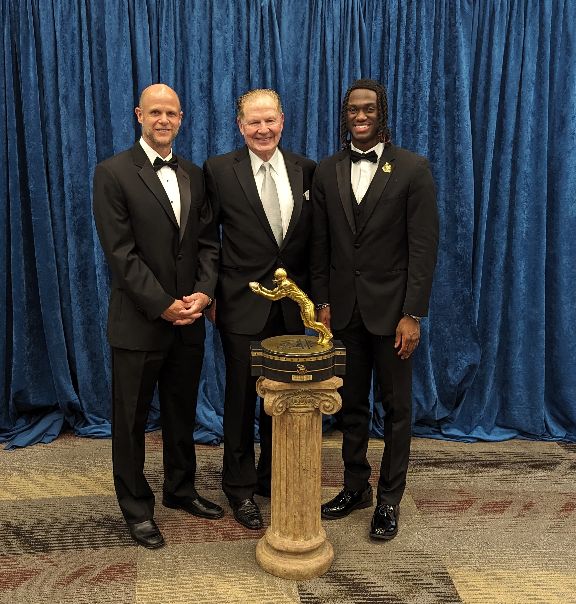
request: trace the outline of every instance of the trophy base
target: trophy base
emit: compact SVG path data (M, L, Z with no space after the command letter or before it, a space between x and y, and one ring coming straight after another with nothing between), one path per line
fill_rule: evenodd
M345 375L345 349L341 343L333 340L326 344L318 344L318 337L302 335L284 335L268 338L260 342L251 342L251 364L253 376L262 376L272 380L285 383L304 382L316 382L326 380L336 375Z

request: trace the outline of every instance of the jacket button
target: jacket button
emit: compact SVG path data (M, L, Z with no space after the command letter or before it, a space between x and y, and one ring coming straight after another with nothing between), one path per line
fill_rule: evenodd
M178 261L182 260L183 257L182 254L178 254L177 256L177 260L180 260Z
M358 270L355 271L355 276L360 276L361 274L362 273Z
M360 244L358 243L354 243L354 248L358 249L360 246Z

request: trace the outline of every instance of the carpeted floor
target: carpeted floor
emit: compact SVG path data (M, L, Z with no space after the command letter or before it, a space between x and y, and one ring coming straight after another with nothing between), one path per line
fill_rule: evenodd
M157 505L156 519L166 538L166 548L151 552L132 543L116 505L111 478L110 441L81 439L66 434L53 443L10 452L0 451L0 603L5 604L90 604L303 603L307 604L342 603L367 604L396 603L576 603L576 445L525 441L466 444L415 438L407 491L403 501L400 534L389 543L372 542L367 535L372 509L357 511L343 521L323 522L335 551L335 561L326 576L303 582L286 581L267 574L255 562L255 544L262 534L245 530L234 521L228 507L224 520L206 521ZM225 498L219 487L222 448L198 446L198 486L200 492L225 506ZM337 493L341 485L340 437L337 432L325 437L323 453L323 490L325 499ZM161 491L161 434L147 435L147 476L156 493ZM370 448L370 459L378 469L383 443L374 439ZM266 522L269 518L269 500L259 499Z

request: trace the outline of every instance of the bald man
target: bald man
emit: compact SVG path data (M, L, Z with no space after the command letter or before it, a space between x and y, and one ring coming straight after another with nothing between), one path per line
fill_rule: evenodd
M97 165L94 176L93 203L96 226L111 273L111 293L108 318L108 337L112 350L113 374L112 412L112 451L114 482L119 505L134 541L152 550L163 545L164 539L154 520L154 495L144 475L145 447L144 433L154 390L158 387L162 427L164 476L163 504L203 518L215 519L223 516L222 508L199 496L195 488L196 461L193 436L198 386L203 359L205 328L202 312L211 302L217 278L218 239L205 193L202 171L195 165L172 152L172 144L178 133L183 115L176 92L162 83L144 89L135 112L143 133L140 140L131 148Z

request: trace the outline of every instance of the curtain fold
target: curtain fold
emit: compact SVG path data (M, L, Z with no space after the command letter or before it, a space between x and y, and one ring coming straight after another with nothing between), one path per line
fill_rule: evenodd
M575 326L566 314L574 300L574 244L569 234L575 232L574 194L576 90L573 60L576 7L572 2L545 3L515 1L476 9L477 27L473 51L477 59L472 76L474 93L471 106L474 179L476 191L475 236L473 272L475 313L482 347L482 363L466 397L474 408L456 418L463 430L491 440L521 435L532 438L565 438L573 440L576 435L575 409L576 363L574 352Z
M429 157L438 188L441 240L428 320L423 321L422 342L416 354L414 384L414 433L424 436L469 440L519 437L576 440L576 329L572 314L576 290L576 203L576 47L576 4L568 0L309 0L101 0L0 0L1 45L0 123L0 440L13 447L52 440L64 429L95 437L110 435L110 357L105 331L109 276L91 216L91 181L96 163L132 145L140 133L133 111L143 87L161 80L179 91L185 117L175 150L200 165L208 157L242 145L235 121L237 96L253 87L273 87L280 92L286 117L282 146L318 160L338 150L341 95L355 78L370 77L383 81L389 96L389 122L394 142ZM195 436L200 442L218 443L222 435L224 366L218 332L208 326ZM381 406L375 405L373 434L383 435ZM159 425L157 405L150 416L150 429Z

